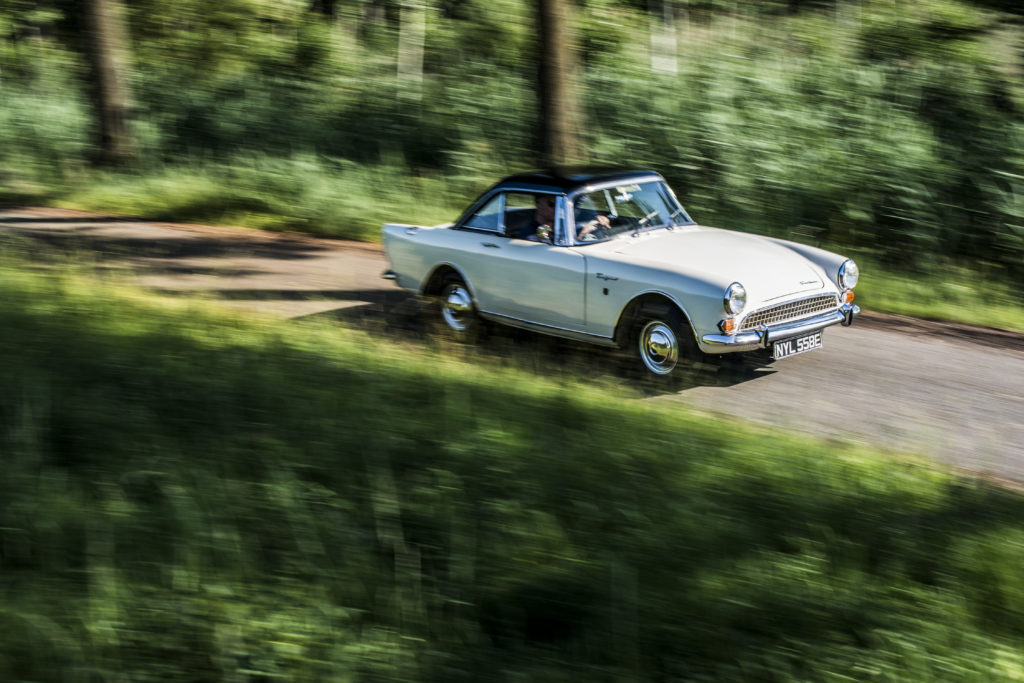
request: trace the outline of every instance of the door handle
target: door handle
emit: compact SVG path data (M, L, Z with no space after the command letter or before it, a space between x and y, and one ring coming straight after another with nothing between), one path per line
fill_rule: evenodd
M497 244L492 242L483 242L482 245L483 246L487 248L499 248L501 247Z

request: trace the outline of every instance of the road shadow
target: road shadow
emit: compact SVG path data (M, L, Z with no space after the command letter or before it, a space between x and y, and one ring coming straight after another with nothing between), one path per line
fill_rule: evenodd
M775 374L762 360L755 357L711 357L705 362L678 370L671 383L653 383L638 369L639 361L622 351L563 339L506 326L488 323L476 343L468 344L452 340L439 323L435 305L399 290L365 290L361 292L343 292L344 299L366 301L359 305L342 307L295 318L299 320L328 320L371 333L390 343L417 343L437 351L501 367L514 367L547 378L577 380L581 378L611 385L629 384L646 396L678 394L692 388L712 386L729 387Z
M265 288L254 289L238 288L210 288L196 289L150 288L150 291L167 296L193 296L199 293L212 298L230 301L353 301L380 308L381 314L387 304L395 304L398 297L407 296L403 292L370 289L356 290L334 289L295 289ZM339 315L343 307L338 307Z
M234 266L198 266L194 264L184 263L150 262L145 264L145 268L136 268L135 272L140 274L162 276L184 276L239 277L259 275L266 272L262 270L253 268L245 268ZM194 294L196 289L151 288L152 291L171 296L178 296ZM114 270L127 268L127 265L119 266L115 264L104 266Z
M137 223L148 222L143 219L130 217L97 215L86 217L44 217L16 216L0 217L0 224L20 224L37 225L56 224L101 225L115 223Z
M75 227L47 230L27 228L7 227L5 233L20 240L23 247L28 248L34 257L53 260L74 253L89 254L90 261L153 259L226 258L237 257L291 260L310 258L326 251L326 247L301 240L271 239L264 237L248 237L241 230L237 236L221 237L188 233L172 236L132 236L103 234L102 228L118 224L122 227L131 221L112 219L108 221L65 221ZM2 219L0 226L29 222L24 219ZM34 221L38 224L57 222L48 219ZM42 247L38 252L33 246Z

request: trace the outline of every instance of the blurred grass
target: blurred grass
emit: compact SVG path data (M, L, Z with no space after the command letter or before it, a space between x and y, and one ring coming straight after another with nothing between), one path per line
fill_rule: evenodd
M943 274L926 273L908 274L888 269L871 260L857 258L863 275L857 290L857 302L864 310L905 315L940 321L947 321L1024 332L1024 306L1021 302L1021 292L1004 278L987 278L966 268L950 265L941 269Z
M460 188L458 178L417 177L387 166L363 166L338 160L331 162L312 157L276 158L260 156L237 158L230 164L198 161L192 164L163 167L149 173L105 173L94 176L89 183L52 202L56 206L180 222L203 222L275 230L290 230L325 236L371 241L379 239L380 227L384 222L419 222L437 224L454 220L459 214L453 194Z
M239 679L512 681L517 680L1022 680L1024 664L1024 498L908 458L841 443L814 441L629 400L634 391L459 362L457 353L432 354L429 344L382 340L324 324L295 325L154 297L82 274L40 275L9 254L0 268L0 444L5 465L0 475L1 680L152 679L182 681Z

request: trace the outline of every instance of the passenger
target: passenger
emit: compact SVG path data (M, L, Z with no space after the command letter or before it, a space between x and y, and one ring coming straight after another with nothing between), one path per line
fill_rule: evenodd
M535 241L541 241L537 234L538 228L545 226L552 235L556 211L556 197L552 195L535 195L535 210L531 220L524 225L514 237Z

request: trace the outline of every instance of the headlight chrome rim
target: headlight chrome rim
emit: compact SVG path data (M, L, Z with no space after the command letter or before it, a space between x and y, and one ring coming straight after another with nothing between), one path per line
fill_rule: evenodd
M839 285L844 289L851 290L856 286L859 281L859 268L853 259L847 259L840 267L838 275Z
M746 291L742 284L738 282L733 282L726 290L723 300L725 311L731 315L737 315L742 312L746 305L747 295Z

